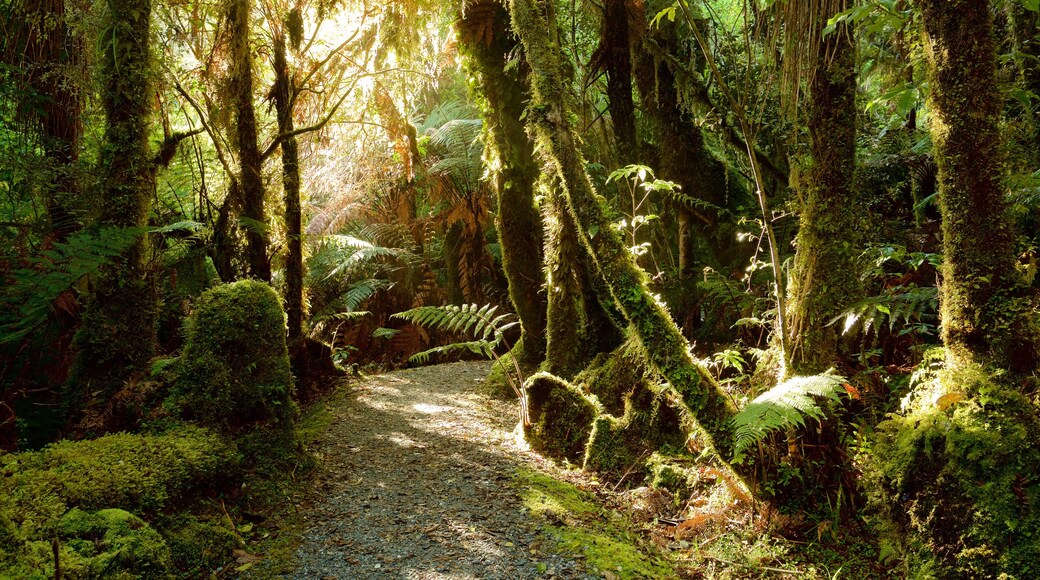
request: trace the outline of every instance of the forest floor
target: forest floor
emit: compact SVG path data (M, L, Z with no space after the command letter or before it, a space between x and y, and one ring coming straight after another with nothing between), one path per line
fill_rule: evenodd
M517 480L532 482L531 476L557 469L518 442L513 429L517 420L515 404L489 398L479 388L491 368L488 362L463 362L397 371L363 378L351 393L330 407L331 420L326 431L315 439L311 449L324 465L301 501L302 541L295 552L296 568L289 578L325 579L368 578L451 579L474 578L586 578L603 576L588 572L582 558L553 553L530 503L532 487L517 486Z
M872 540L845 527L830 542L788 541L764 531L748 506L726 500L713 509L714 499L700 494L678 503L670 492L642 487L625 491L617 481L600 482L590 473L558 466L530 450L516 437L517 405L487 395L483 384L492 366L486 362L460 362L365 376L310 407L301 424L305 443L321 465L294 483L281 514L264 523L258 542L239 554L240 571L250 568L247 577L325 580L404 578L411 579L517 579L538 578L627 580L637 578L690 578L720 580L756 578L885 578ZM728 486L717 484L704 493L723 497Z

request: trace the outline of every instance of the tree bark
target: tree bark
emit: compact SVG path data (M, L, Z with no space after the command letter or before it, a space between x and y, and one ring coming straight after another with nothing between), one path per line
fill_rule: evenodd
M839 357L840 326L827 324L846 307L863 295L862 285L856 273L855 260L861 251L864 212L853 188L856 142L856 79L853 31L843 24L821 42L813 59L815 72L810 81L808 115L811 158L799 209L799 231L796 238L796 252L788 284L788 315L787 342L788 370L796 374L815 374L835 365Z
M545 276L542 267L542 244L543 234L541 217L534 203L534 190L540 171L535 159L532 144L521 121L530 91L518 70L506 71L508 55L515 49L517 41L510 30L507 11L497 0L470 6L459 22L459 38L470 67L476 72L479 93L487 101L481 113L487 129L486 147L496 169L493 182L498 201L496 222L502 254L503 269L508 283L510 297L521 323L521 363L539 364L545 357L547 302L544 292Z
M601 42L599 48L607 78L607 93L609 109L620 165L626 165L636 162L637 143L633 97L631 58L629 46L629 22L626 0L604 0Z
M1002 152L999 125L1003 101L996 83L996 54L989 2L977 0L917 0L925 33L925 51L929 65L931 118L930 125L938 172L944 255L940 301L942 335L951 363L989 364L1023 374L1034 371L1037 361L1037 332L1029 322L1031 315L1029 296L1016 269L1012 233L1003 191Z
M231 83L240 170L240 182L242 198L242 217L247 218L244 224L246 243L246 258L249 276L269 282L271 278L270 263L267 254L268 241L264 203L265 193L262 175L262 158L259 146L257 123L254 106L253 81L253 61L250 43L250 19L252 8L252 0L230 0L227 20L231 35L230 47L232 63Z
M98 220L101 225L122 228L140 228L146 225L155 182L148 142L150 116L152 112L150 32L151 0L106 0L106 39L99 60L103 82L101 98L106 121L105 138L97 169L101 182L103 202ZM85 402L84 396L104 399L121 388L132 373L144 369L154 354L158 308L156 294L145 263L146 239L142 233L116 263L102 270L75 340L78 351L69 382L72 392L67 404L71 409Z
M654 42L658 49L667 47L671 49L677 44L674 33L661 30L652 31L646 28L645 8L633 15L633 22L642 25L642 29L633 29L632 45L633 67L643 107L653 124L657 140L656 146L659 156L658 178L679 183L683 194L720 206L724 204L727 191L726 167L707 149L701 130L682 109L679 100L676 72L669 63L657 60L646 43ZM701 257L700 262L717 263L719 254L726 248L717 242L718 214L710 209L694 212L694 208L677 201L673 204L677 215L677 237L680 277L687 280L694 278L698 261L694 251L697 233L712 241L708 246L714 255Z
M275 85L272 92L276 110L280 135L290 134L280 145L282 156L282 175L285 211L287 250L285 268L285 282L284 297L288 331L287 342L291 351L303 339L304 333L304 267L302 245L302 210L300 184L299 149L296 137L291 135L294 130L293 107L295 98L291 75L286 56L285 37L279 36L275 39L274 58Z

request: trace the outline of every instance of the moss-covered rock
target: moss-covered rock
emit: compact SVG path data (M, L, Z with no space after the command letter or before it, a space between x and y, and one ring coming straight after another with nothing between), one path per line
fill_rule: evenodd
M13 573L15 577L53 577L52 538L59 538L59 556L70 577L112 577L150 575L147 562L160 562L159 571L168 568L169 553L158 536L130 511L140 516L161 511L205 489L237 479L239 457L232 446L214 432L194 427L187 427L162 435L115 434L92 440L59 442L40 451L0 456L0 569L35 571L31 574ZM78 566L85 572L79 576L71 572ZM106 574L90 572L100 565Z
M286 342L285 316L278 296L270 286L261 282L247 280L216 287L204 293L188 323L188 335L184 351L174 369L175 379L172 391L172 402L187 418L225 433L238 433L259 423L290 427L296 415L296 407L292 399L293 385Z
M575 386L553 375L546 373L539 373L529 378L526 385L530 424L525 430L525 436L532 447L547 456L557 459L565 459L574 463L580 463L585 453L585 446L592 428L592 424L599 412L597 405Z
M1004 387L978 369L945 373L935 384L919 390L907 411L880 424L864 470L870 504L883 529L883 540L902 553L907 578L1040 578L1040 445L1036 445L1040 426L1037 408L1018 392Z
M72 573L75 567L82 567L82 577L102 577L110 570L118 570L130 574L155 577L167 573L170 568L170 551L160 534L138 517L124 510L112 508L95 511L86 511L74 507L60 519L57 528L58 534L71 553L62 562L63 572L71 576L80 576Z

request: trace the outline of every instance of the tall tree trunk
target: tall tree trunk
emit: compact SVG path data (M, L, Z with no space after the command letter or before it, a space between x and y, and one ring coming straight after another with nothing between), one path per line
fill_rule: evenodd
M243 224L246 236L246 259L250 276L266 281L271 281L270 263L267 254L268 241L264 203L265 195L262 173L262 160L259 145L257 123L254 106L253 81L253 61L250 43L250 20L252 9L252 0L230 0L227 20L231 35L230 49L232 62L231 83L237 142L239 156Z
M79 156L80 138L82 131L81 115L83 104L78 84L69 73L69 69L80 63L82 47L78 36L73 33L66 20L65 0L28 0L17 4L9 17L12 26L7 30L10 37L0 41L2 62L11 65L15 78L27 85L18 93L30 96L19 106L18 115L27 118L40 130L42 150L54 173L40 179L46 180L47 194L45 202L52 233L56 239L62 240L80 227L70 208L79 193L79 185L74 175Z
M284 195L287 247L284 297L288 328L287 342L291 351L303 339L304 331L303 325L304 311L303 291L304 269L302 245L302 215L298 142L294 135L283 139L280 145L282 156L282 175ZM282 35L275 38L274 54L275 84L272 91L278 120L279 135L291 134L294 129L293 113L294 93L292 78L287 61L285 40Z
M618 308L640 340L652 365L666 378L681 396L721 457L732 457L733 439L731 419L735 413L733 405L705 368L694 361L690 353L690 346L668 314L649 291L646 275L636 265L626 246L614 231L588 175L572 128L568 119L559 45L549 40L550 24L534 0L509 0L514 29L522 41L532 72L532 104L528 114L528 121L537 138L538 148L559 178L568 212L574 220L587 258L606 285ZM587 228L595 228L594 234Z
M106 121L105 140L97 167L101 183L103 201L99 221L101 225L123 228L139 228L146 225L155 182L148 142L150 116L152 111L150 41L151 0L106 0L106 38L99 60L103 82L102 101ZM119 389L133 372L144 369L154 354L157 318L157 297L145 263L146 239L142 234L114 264L103 269L75 340L78 352L69 381L73 399L86 394L101 400ZM71 408L86 401L80 399L66 401Z
M620 165L636 163L637 144L633 98L631 55L629 47L629 22L626 0L605 0L603 10L603 19L601 39L599 50L607 77L607 91L608 103Z
M642 104L654 128L659 161L658 177L678 183L683 194L720 206L724 204L727 191L726 167L707 149L701 130L681 107L675 71L651 52L648 43L655 43L659 49L666 48L672 50L678 45L672 29L648 30L645 7L632 14L632 64ZM718 213L709 209L697 210L677 201L674 205L677 216L677 237L680 277L687 280L695 277L698 260L694 250L697 234L710 240L709 247L714 255L701 257L700 263L716 263L719 254L725 249L717 240Z
M547 301L544 293L545 277L542 267L542 223L534 202L534 188L540 172L534 156L533 147L521 121L530 90L518 71L506 71L508 55L515 49L517 42L509 26L508 15L501 3L496 0L469 6L459 23L460 40L470 65L477 74L480 93L487 102L482 112L488 133L486 144L488 155L497 161L493 184L498 198L496 222L502 254L503 269L508 282L510 297L522 325L521 348L514 349L523 363L538 364L544 359L546 351L546 317Z
M810 374L826 370L837 362L839 354L840 326L827 323L863 294L862 286L856 273L855 260L860 250L864 216L853 187L856 140L856 86L855 49L852 30L841 24L835 32L819 43L812 60L814 69L809 88L808 125L810 140L811 163L800 198L799 231L796 238L796 252L789 280L787 350L789 370L797 374ZM832 15L820 13L823 22Z
M996 84L996 56L989 2L980 0L917 0L925 31L925 50L929 65L931 118L930 127L937 164L944 253L940 307L943 339L951 362L990 364L1020 373L1033 372L1037 362L1037 337L1029 322L1032 316L1021 278L1015 267L1012 232L1003 191L1002 159L999 126L1003 100Z

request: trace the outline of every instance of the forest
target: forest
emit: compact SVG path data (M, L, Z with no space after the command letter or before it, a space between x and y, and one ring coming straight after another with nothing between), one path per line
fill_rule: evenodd
M1033 579L1040 571L1040 1L1013 0L0 0L0 578L806 578Z

